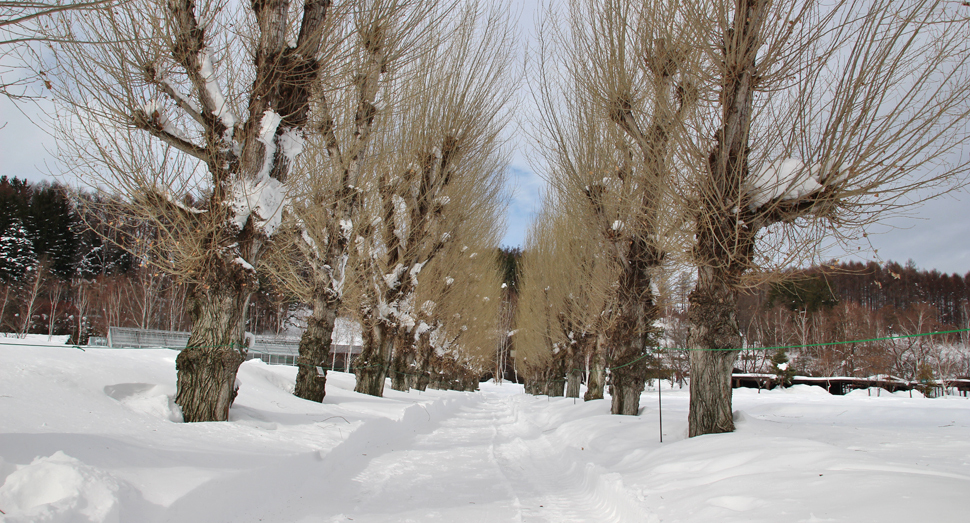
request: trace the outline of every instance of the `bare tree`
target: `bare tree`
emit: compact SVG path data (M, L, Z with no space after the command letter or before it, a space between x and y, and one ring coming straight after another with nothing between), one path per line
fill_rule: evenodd
M656 181L642 193L645 213L636 225L644 236L645 266L657 266L661 259L679 254L698 271L688 310L691 375L690 436L733 430L730 375L742 341L736 313L739 292L778 268L819 258L824 239L844 241L864 235L867 224L954 187L967 172L968 160L960 155L970 108L966 5L933 0L805 2L789 0L682 1L633 9L628 2L605 0L571 5L572 24L564 55L580 57L547 69L565 71L565 89L585 95L565 100L574 105L572 120L559 118L552 103L545 102L543 116L556 166L582 165L581 174L606 165L624 174L630 164L645 167ZM593 146L563 146L585 135L585 144L607 143L614 158L578 154ZM610 140L608 121L623 131L626 150ZM678 218L667 227L650 217L661 210ZM630 304L649 305L648 293L641 293ZM635 164L628 150L639 151Z
M621 0L576 0L571 2L565 24L551 17L545 26L546 43L538 52L543 61L538 88L542 106L543 146L552 181L568 193L585 195L585 201L577 204L589 208L590 233L600 237L605 251L618 269L610 329L602 333L608 347L613 414L636 414L646 377L648 346L657 344L655 322L661 317L652 288L668 252L666 227L675 222L679 208L666 205L665 199L676 176L672 147L694 105L695 91L690 69L694 53L685 37L680 2L650 2L635 4Z
M587 234L587 225L592 215L583 212L583 197L576 198L574 194L553 191L548 194L543 211L537 218L528 234L521 264L522 270L519 305L517 312L517 360L520 369L524 368L529 392L578 398L582 379L589 361L590 369L586 399L602 399L605 382L605 364L607 356L607 345L603 343L602 333L609 330L618 268L603 251L604 245L601 236Z
M61 304L62 299L66 296L67 290L64 282L58 278L55 277L51 279L48 286L47 299L49 304L47 320L47 331L49 338L53 336L55 328L57 324L58 314L58 309Z
M6 316L6 312L9 304L11 304L11 291L13 291L13 285L6 283L0 282L0 286L2 286L3 298L2 304L0 304L0 329L7 329L6 324L4 320Z
M90 324L88 317L89 309L91 304L92 284L81 277L76 277L71 280L69 288L74 291L73 301L74 311L74 323L73 327L74 333L72 337L75 344L87 344L87 339L89 334Z
M399 87L406 93L413 93L374 143L373 185L365 196L366 221L356 240L359 259L356 277L361 291L360 314L364 329L364 348L357 365L357 392L381 396L385 377L393 364L401 369L416 325L416 298L423 270L449 243L466 241L459 236L468 229L466 224L477 220L486 225L496 224L491 218L501 206L505 165L500 133L508 117L506 109L514 84L509 77L511 42L508 18L502 5L484 9L476 2L468 2L440 27L440 42L411 66L413 71ZM401 376L393 381L396 389L408 386ZM396 352L400 359L391 361Z
M50 262L46 257L42 256L36 265L29 267L24 275L27 279L26 284L21 288L22 295L20 299L23 305L20 311L21 318L18 332L19 338L24 338L30 331L33 324L33 317L40 297L47 281L50 276Z
M358 3L349 19L337 58L328 68L327 81L322 84L314 101L315 114L313 124L322 131L312 138L294 180L297 190L294 196L292 237L289 248L279 249L285 256L268 265L292 294L310 305L312 311L301 339L299 365L295 394L304 399L321 402L325 395L326 368L336 317L340 314L347 282L352 276L356 259L353 241L358 227L363 188L370 183L371 164L379 160L371 149L376 134L394 122L393 116L412 94L400 91L400 84L433 43L432 38L446 12L453 6L451 2L434 0L403 2L395 0L370 0Z
M526 236L524 249L519 265L521 269L520 288L520 295L517 309L516 360L517 369L524 377L526 393L539 394L546 392L544 382L547 378L547 370L551 368L553 361L552 343L550 339L552 335L552 313L546 298L547 289L552 285L551 278L546 278L545 262L551 258L552 232L552 214L556 209L551 206L544 206L541 212L532 223Z
M703 52L695 70L702 93L695 133L685 134L680 142L685 180L678 193L693 212L692 262L698 269L697 283L690 297L691 402L689 416L689 436L733 430L730 375L741 342L736 314L738 291L768 270L800 260L819 258L823 238L851 239L880 217L950 188L966 173L968 162L958 154L970 113L966 7L939 1L840 1L835 3L758 0L686 4L695 47Z
M286 200L288 172L302 150L312 86L331 51L330 28L336 16L329 0L307 0L299 7L286 0L253 3L242 8L227 2L131 0L90 17L61 13L65 20L50 24L44 36L55 42L54 61L45 68L55 79L54 93L59 113L57 132L60 157L76 177L121 195L123 209L158 229L157 247L169 262L158 267L188 282L188 307L193 326L187 348L178 356L178 402L186 421L226 420L235 394L235 374L245 354L243 321L249 298L257 284L255 269L278 228ZM83 45L79 41L108 42L98 45Z
M420 303L420 321L414 332L414 364L405 370L413 387L423 390L423 380L443 382L464 381L460 388L464 390L477 384L478 377L494 368L495 358L492 349L504 335L500 319L500 302L502 295L500 272L493 257L486 254L497 245L498 212L479 220L465 222L464 230L458 235L459 241L449 243L446 248L425 270L415 303Z

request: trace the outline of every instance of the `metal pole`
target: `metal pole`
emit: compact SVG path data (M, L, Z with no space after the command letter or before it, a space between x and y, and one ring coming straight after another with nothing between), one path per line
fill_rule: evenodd
M662 429L662 394L661 389L662 379L658 377L658 384L657 388L658 392L658 416L660 436L660 443L664 442L663 441L662 436L663 436Z

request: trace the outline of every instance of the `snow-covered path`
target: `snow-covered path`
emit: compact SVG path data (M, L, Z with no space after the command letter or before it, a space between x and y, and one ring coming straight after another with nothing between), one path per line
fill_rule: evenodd
M227 423L183 424L171 400L175 390L174 351L79 349L37 346L0 346L0 517L3 523L51 522L306 523L369 522L657 522L961 521L967 518L965 496L970 486L970 397L931 399L862 391L838 398L807 385L775 392L735 391L736 433L686 439L687 392L667 389L663 394L664 442L659 443L657 390L643 392L640 416L610 416L608 402L525 396L520 385L483 384L479 393L386 391L384 399L355 394L353 375L334 373L328 379L328 395L321 405L292 396L295 369L251 361L240 367L241 390Z
M397 447L370 455L365 467L345 484L350 496L334 506L349 520L382 521L516 521L522 520L519 500L497 456L497 447L501 447L501 427L510 423L512 418L508 403L495 398L480 398L459 409L453 416L438 423L430 433L416 435L411 442L396 440Z
M474 522L537 522L646 521L646 516L630 493L613 487L593 464L577 461L523 413L516 397L494 392L462 395L461 400L445 406L440 402L410 407L400 421L372 420L360 427L346 441L325 454L302 455L247 473L211 481L172 505L165 516L167 521L183 521ZM273 496L232 499L248 487L257 491L270 490Z
M604 493L589 484L598 482L591 468L564 458L562 450L525 417L519 414L516 403L505 395L484 393L427 434L418 436L410 444L398 441L405 449L383 452L369 460L365 468L348 482L350 498L337 505L350 521L466 521L579 522L615 520L628 521L641 513L634 502L618 492ZM393 514L382 513L393 506ZM371 507L380 507L381 511L374 513Z

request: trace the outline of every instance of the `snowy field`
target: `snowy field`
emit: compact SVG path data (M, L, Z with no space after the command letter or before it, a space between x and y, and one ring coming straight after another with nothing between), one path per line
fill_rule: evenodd
M331 373L326 400L321 406L291 396L296 369L249 361L239 369L241 388L228 423L182 424L174 403L176 352L164 350L79 349L47 346L46 336L18 345L8 337L0 340L0 522L366 522L403 521L426 522L630 522L967 521L970 507L970 400L963 398L930 399L863 391L841 398L807 386L774 392L735 391L737 431L732 434L686 439L687 391L663 390L663 443L659 442L657 390L644 392L639 417L610 416L608 401L581 402L524 395L520 386L483 384L480 393L389 391L383 400L353 393L353 375Z

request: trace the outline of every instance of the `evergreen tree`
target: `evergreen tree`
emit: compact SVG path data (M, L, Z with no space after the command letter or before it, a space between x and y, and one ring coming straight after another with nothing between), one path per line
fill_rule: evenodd
M27 271L37 266L37 256L32 242L29 236L27 229L19 218L14 218L10 224L0 236L0 279L7 283L21 279Z
M26 211L30 195L30 188L26 181L15 178L9 180L5 175L0 178L0 231L6 231L14 220L17 219L24 221L27 215Z
M522 249L518 247L511 247L505 246L498 249L498 259L502 272L503 281L509 288L516 289L519 277L519 262L522 256Z
M60 278L69 278L74 272L76 259L75 254L79 221L64 188L58 185L43 184L39 188L35 188L29 203L29 219L26 224L31 235L35 250L38 254L47 255L51 262L51 271Z

